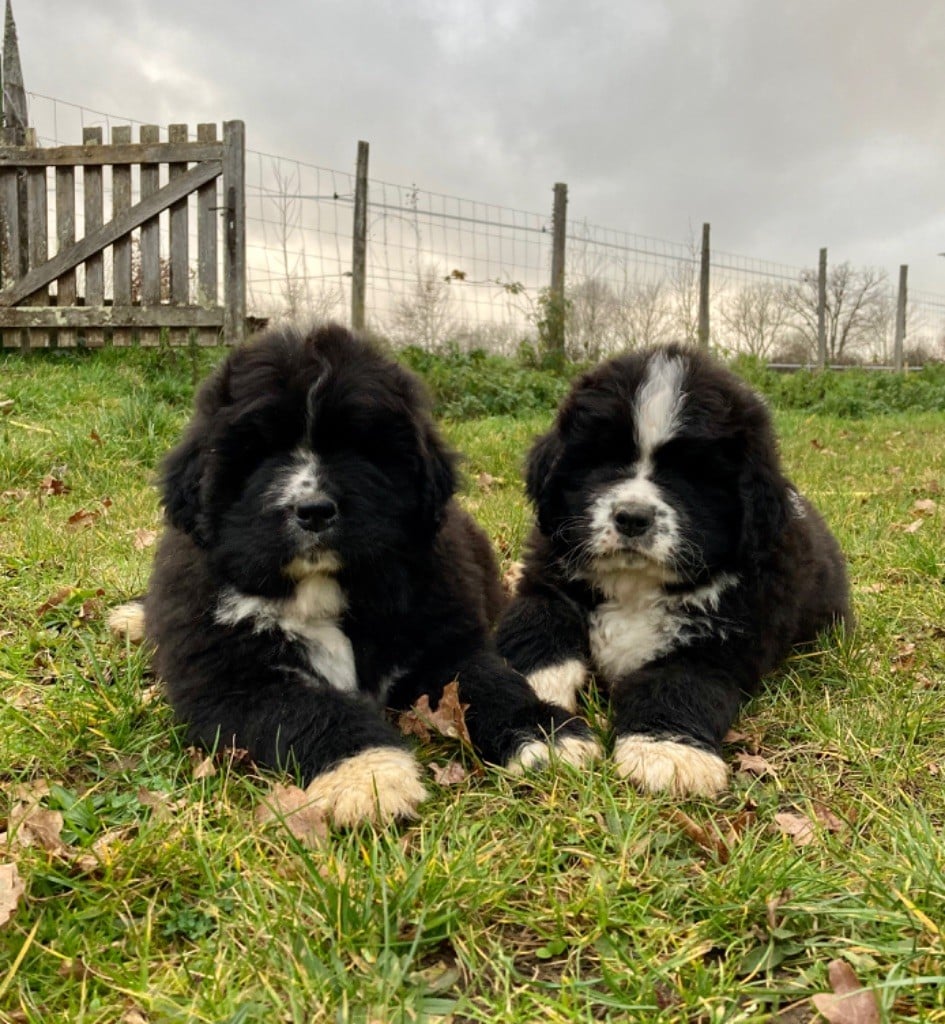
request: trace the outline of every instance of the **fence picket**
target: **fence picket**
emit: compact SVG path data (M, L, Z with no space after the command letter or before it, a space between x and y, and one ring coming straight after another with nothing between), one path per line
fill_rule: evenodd
M83 193L85 233L87 235L101 228L104 221L104 194L102 166L89 164L83 168ZM104 282L104 257L102 252L95 252L85 260L85 305L90 307L103 306L105 301ZM100 147L103 142L102 127L97 126L83 128L83 145L89 147ZM97 347L105 343L105 332L96 328L87 328L85 332L85 345Z

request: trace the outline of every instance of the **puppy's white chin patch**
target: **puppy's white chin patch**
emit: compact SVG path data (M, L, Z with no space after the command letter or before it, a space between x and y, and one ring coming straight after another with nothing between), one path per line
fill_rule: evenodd
M570 659L561 663L536 670L526 677L531 688L538 698L546 702L560 706L573 713L577 707L577 695L585 683L587 676L587 669L583 662L578 659Z
M428 795L421 781L420 766L410 752L396 747L373 747L345 759L333 768L317 776L305 790L316 807L320 807L337 826L348 827L367 821L382 823L398 818L416 817L416 808Z
M114 608L109 612L107 622L110 633L133 644L141 643L145 638L145 617L144 606L141 601L132 601Z
M506 766L507 771L514 776L520 776L527 770L556 763L564 764L580 768L603 756L603 751L600 742L594 737L565 735L557 738L553 741L531 740L522 745Z
M727 788L729 773L724 761L717 755L686 744L668 740L659 740L648 736L629 734L618 738L614 754L618 774L634 783L643 791L649 793L666 793L676 797L699 796L714 796Z

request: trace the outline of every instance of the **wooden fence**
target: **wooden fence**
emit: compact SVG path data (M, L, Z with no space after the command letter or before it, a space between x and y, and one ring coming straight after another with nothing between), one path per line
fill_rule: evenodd
M136 144L129 126L113 126L109 144L103 144L101 127L85 128L82 146L0 145L0 347L34 347L171 342L232 343L243 339L246 320L245 253L244 124L240 121L224 122L221 142L215 124L198 124L196 141L190 141L187 125L170 125L167 142L160 142L158 126L141 126ZM77 191L85 232L77 239Z

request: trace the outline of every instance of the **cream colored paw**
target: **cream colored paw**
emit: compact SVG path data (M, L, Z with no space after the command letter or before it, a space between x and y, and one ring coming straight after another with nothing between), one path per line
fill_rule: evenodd
M410 752L394 747L374 747L347 758L333 768L316 777L306 789L306 793L338 826L349 827L365 821L386 822L396 818L416 817L416 808L426 798L427 793L421 782L420 766Z
M108 615L107 624L109 629L112 634L133 644L141 643L145 638L145 615L143 601L132 601L111 609Z
M533 691L541 700L560 706L573 713L577 708L577 695L584 685L587 677L587 669L583 662L578 659L570 659L562 663L534 671L527 676L527 680Z
M604 754L602 748L597 738L567 735L556 738L553 742L542 740L533 740L526 742L506 765L506 769L513 775L520 776L527 770L552 763L558 763L578 767L583 767Z
M727 788L729 773L724 761L717 755L686 744L668 740L659 740L648 736L629 734L618 739L614 751L617 772L621 777L629 779L646 793L667 793L675 797L696 796L713 796Z

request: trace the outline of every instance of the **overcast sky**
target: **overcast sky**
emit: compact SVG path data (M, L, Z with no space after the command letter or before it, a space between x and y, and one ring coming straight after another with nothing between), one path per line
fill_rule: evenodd
M945 189L945 2L932 0L418 0L14 0L26 89L138 120L160 123L243 119L250 148L344 170L353 168L357 139L371 142L371 177L528 210L550 210L552 183L569 183L571 215L596 224L682 242L710 220L714 248L793 265L813 265L820 245L830 247L830 260L885 267L893 279L899 263L909 263L912 287L945 294Z

